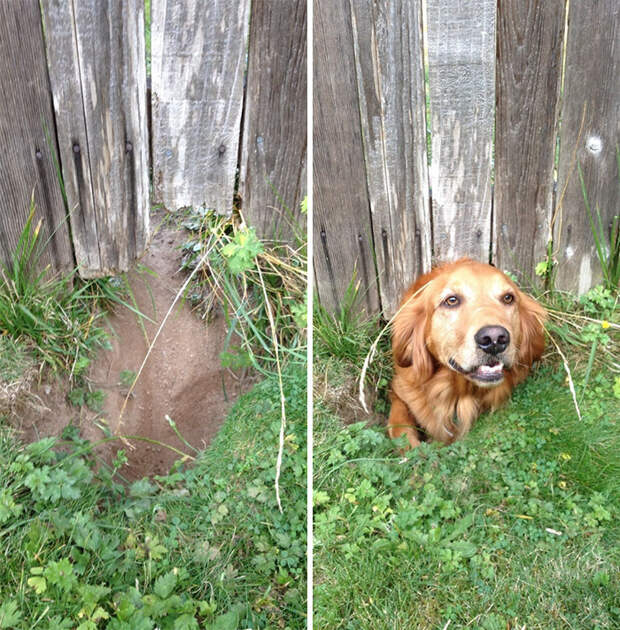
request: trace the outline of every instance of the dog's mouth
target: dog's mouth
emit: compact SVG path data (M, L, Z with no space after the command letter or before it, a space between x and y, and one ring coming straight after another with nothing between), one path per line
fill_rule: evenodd
M448 362L451 368L467 377L471 380L483 383L498 383L502 381L504 377L504 372L505 366L501 361L494 357L490 357L485 364L481 364L476 367L467 370L458 364L452 357Z

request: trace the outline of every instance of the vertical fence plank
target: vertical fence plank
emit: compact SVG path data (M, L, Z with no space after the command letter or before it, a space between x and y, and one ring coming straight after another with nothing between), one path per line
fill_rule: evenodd
M151 60L152 77L153 181L155 198L171 211L186 206L204 205L225 214L231 213L238 158L250 3L246 0L222 0L206 3L199 0L151 0L152 19Z
M422 38L422 1L396 1L388 3L376 3L369 0L357 0L352 3L352 20L366 170L382 308L385 316L389 317L396 311L404 289L421 272L428 269L431 261L425 102Z
M436 258L446 260L465 255L484 261L488 260L490 251L492 192L491 183L493 130L495 107L495 28L496 0L479 0L475 2L454 2L450 0L427 0L430 107L432 142L432 158L430 174L433 216L433 251Z
M601 0L597 2L570 2L560 146L560 159L558 179L558 209L554 237L554 248L558 259L557 288L583 293L602 279L602 275L579 178L578 165L582 170L587 197L593 213L599 208L606 239L608 243L610 224L620 205L620 186L616 156L620 142L620 94L619 89L620 59L620 5L616 0Z
M250 224L256 227L261 237L289 240L294 235L305 235L305 219L299 209L305 189L307 120L306 115L307 91L306 62L306 0L291 0L275 3L264 1L253 3L250 31L248 68L239 190L242 200L243 214Z
M372 232L360 123L359 99L357 94L351 14L348 0L314 0L314 79L313 83L314 115L313 133L314 151L314 253L316 284L321 304L332 310L339 306L348 284L355 274L360 285L361 307L371 314L379 309L379 299L373 255Z
M39 4L37 0L19 2L0 2L0 142L2 149L0 160L0 262L8 263L15 249L26 220L33 191L37 209L36 220L44 218L39 241L48 245L41 258L41 264L51 264L55 269L65 270L73 266L73 257L62 197L54 161L57 150Z
M505 0L498 5L497 115L496 119L494 225L494 258L498 267L514 272L524 284L532 283L536 263L545 258L553 203L553 175L557 119L559 100L564 22L564 2L538 2L534 0Z
M63 174L71 216L71 225L76 257L82 277L92 277L125 271L144 249L148 233L149 200L148 195L148 147L146 109L146 82L143 3L139 0L86 0L75 5L58 0L42 0L46 31L47 51Z

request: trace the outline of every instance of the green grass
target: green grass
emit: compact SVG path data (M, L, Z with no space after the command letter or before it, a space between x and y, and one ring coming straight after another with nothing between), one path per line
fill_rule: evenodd
M0 586L0 628L78 628L82 630L104 627L114 630L209 628L305 628L305 527L306 523L305 426L305 368L291 365L284 370L288 420L280 485L284 513L278 511L274 489L275 467L280 421L279 385L276 378L267 379L238 401L211 447L201 455L190 471L177 465L169 475L127 485L120 483L117 471L103 466L97 470L89 446L68 429L60 452L52 439L24 446L4 426L0 431L0 534L4 555ZM116 460L120 466L124 458L121 452Z
M133 310L124 300L125 285L121 278L106 278L87 281L81 281L73 271L64 275L55 274L49 267L41 267L41 255L47 244L40 239L41 222L34 224L35 206L32 200L30 210L15 251L9 264L0 266L0 334L13 340L29 350L35 360L52 368L75 374L85 370L92 355L97 349L108 344L107 334L100 322L106 310L114 303L123 305Z
M321 305L318 299L314 299L314 333L318 339L314 349L316 358L324 358L334 356L344 359L353 364L363 363L368 348L369 342L378 330L379 322L379 316L368 317L359 304L361 297L359 293L359 286L354 277L349 284L336 313L331 313Z
M236 213L229 217L222 217L205 208L189 209L181 225L187 230L188 236L182 247L184 268L191 271L202 262L187 296L198 313L206 318L214 307L223 308L228 327L228 333L222 358L225 367L251 367L264 375L276 373L277 368L276 343L279 352L294 361L306 364L306 344L307 310L306 297L307 271L306 244L301 239L293 245L276 241L259 240L253 228L245 226Z
M315 531L315 623L317 628L442 628L450 621L450 627L498 628L615 628L620 621L618 562L620 558L618 517L620 464L617 402L612 395L613 378L604 372L592 376L582 402L583 423L578 422L562 368L544 367L516 391L509 405L495 414L482 416L467 439L445 448L426 443L403 458L381 428L368 428L361 424L343 427L339 419L319 405L315 420Z
M144 5L145 29L145 45L146 61L147 77L151 77L151 0L145 0Z
M581 189L593 239L606 288L612 290L618 290L620 279L620 219L618 215L614 216L609 229L609 239L607 239L606 232L598 205L595 209L596 220L590 204L580 164L577 165ZM620 181L620 150L616 149L619 179Z
M8 384L20 381L28 371L34 367L34 363L30 353L26 350L22 344L18 343L8 336L0 336L0 383L6 383Z

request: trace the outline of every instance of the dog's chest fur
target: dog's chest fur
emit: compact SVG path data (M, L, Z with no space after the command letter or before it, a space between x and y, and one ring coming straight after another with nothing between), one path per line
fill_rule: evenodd
M511 375L507 375L504 383L490 389L479 388L461 375L447 368L440 368L427 382L418 385L413 383L413 379L407 378L407 370L397 370L393 383L393 391L406 405L415 423L431 438L445 442L452 442L468 432L481 411L497 409L509 397L513 387Z

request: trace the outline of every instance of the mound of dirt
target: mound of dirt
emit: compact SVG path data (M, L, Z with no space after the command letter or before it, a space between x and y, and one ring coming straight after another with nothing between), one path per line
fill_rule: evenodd
M137 383L130 395L128 383L139 370L157 330L185 279L185 274L179 272L179 253L177 248L185 236L177 229L164 225L155 235L140 263L147 271L131 272L128 276L136 308L156 323L141 319L128 309L119 307L108 319L113 350L100 352L90 371L89 378L93 390L101 390L105 395L102 413L97 414L66 405L64 393L56 386L45 385L36 392L46 412L40 411L21 423L26 439L59 434L70 420L79 425L81 435L94 442L106 436L101 426L114 435L142 437L109 443L99 451L110 462L119 448L125 449L129 462L120 472L129 479L155 474L166 474L173 462L181 457L178 451L193 456L193 449L204 449L216 433L235 399L249 384L248 379L241 379L221 367L219 356L224 347L226 327L223 317L215 313L208 324L198 318L186 303L178 303L160 333ZM174 421L181 440L170 425L166 417Z
M366 405L369 411L365 411L359 398L359 373L344 363L327 359L315 363L313 383L313 393L314 399L322 404L345 424L350 424L358 422L365 422L369 425L385 425L385 416L374 411L375 404L378 396L377 391L367 385L365 389L364 397Z

